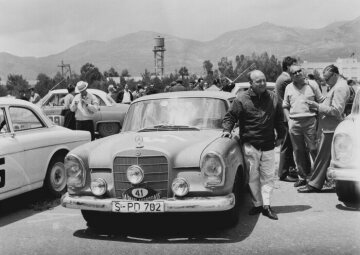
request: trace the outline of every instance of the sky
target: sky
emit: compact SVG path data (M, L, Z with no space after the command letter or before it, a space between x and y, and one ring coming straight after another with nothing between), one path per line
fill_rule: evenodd
M345 21L352 20L360 16L360 0L234 0L0 0L0 52L5 52L19 56L30 56L41 57L59 53L79 43L89 40L96 40L105 41L140 31L149 31L202 41L211 40L226 32L251 27L266 22L289 27L320 28L337 21Z

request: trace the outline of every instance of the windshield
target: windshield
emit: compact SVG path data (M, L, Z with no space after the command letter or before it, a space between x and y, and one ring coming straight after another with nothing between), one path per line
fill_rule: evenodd
M172 128L183 129L189 128L208 129L222 129L222 120L227 110L227 103L223 100L212 98L172 98L170 99L157 99L137 102L131 105L127 114L122 131L143 131L147 129L151 132L153 129L160 130L168 130Z

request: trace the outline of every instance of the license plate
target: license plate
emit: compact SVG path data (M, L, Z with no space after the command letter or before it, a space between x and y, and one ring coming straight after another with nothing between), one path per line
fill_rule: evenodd
M113 212L126 213L157 213L164 212L164 202L150 202L152 201L144 202L141 201L137 202L138 201L127 202L113 201L112 204L112 210Z

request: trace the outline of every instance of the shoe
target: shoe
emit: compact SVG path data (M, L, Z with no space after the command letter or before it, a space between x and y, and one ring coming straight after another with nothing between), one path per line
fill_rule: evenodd
M298 181L298 178L294 178L294 177L287 175L289 176L283 177L280 178L281 181L290 182L294 182Z
M304 179L300 179L294 183L294 187L298 187L303 186L307 184L307 181Z
M318 189L309 185L305 185L307 186L302 187L297 190L300 193L315 193L320 192L322 191Z
M276 213L272 210L270 206L264 206L262 213L263 215L268 217L269 218L274 220L278 220L278 217Z
M263 211L263 207L261 206L257 206L256 208L256 206L252 208L249 210L249 215L255 215L259 214Z

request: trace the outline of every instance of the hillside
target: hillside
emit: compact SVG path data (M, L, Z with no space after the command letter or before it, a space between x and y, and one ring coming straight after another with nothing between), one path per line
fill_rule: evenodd
M0 76L4 81L8 74L22 74L26 79L33 80L40 73L44 73L52 77L59 71L58 65L63 61L70 65L74 72L79 73L80 67L89 61L103 71L113 67L119 71L127 68L132 76L138 76L146 69L153 71L154 56L153 54L154 38L160 35L165 37L165 72L169 73L179 69L183 66L187 67L191 73L202 73L202 64L204 60L211 60L215 67L221 57L226 56L233 58L240 54L249 55L254 52L259 53L266 51L280 59L287 55L293 55L309 61L334 61L339 57L347 57L354 52L360 52L360 17L351 21L337 22L320 29L309 29L280 26L269 23L263 23L253 27L228 32L223 34L211 41L203 42L175 37L170 35L147 31L141 31L107 41L87 41L76 45L60 53L41 58L29 57L18 57L4 52L0 53Z

